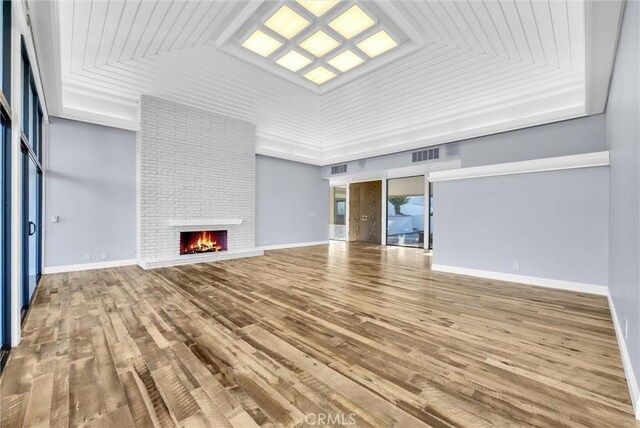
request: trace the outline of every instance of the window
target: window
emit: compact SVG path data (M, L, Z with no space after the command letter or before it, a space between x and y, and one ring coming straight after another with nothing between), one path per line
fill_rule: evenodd
M8 103L10 102L11 74L11 1L2 1L2 4L0 8L0 22L2 26L2 30L0 33L0 45L1 49L0 56L0 90L4 97L5 108L8 107Z

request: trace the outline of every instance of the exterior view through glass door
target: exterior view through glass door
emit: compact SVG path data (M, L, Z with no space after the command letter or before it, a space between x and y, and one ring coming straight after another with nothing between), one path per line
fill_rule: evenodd
M329 239L334 240L346 240L346 211L347 207L346 190L346 186L332 186L330 189L330 228Z
M425 194L425 180L424 176L417 176L413 177L391 179L387 180L387 245L392 245L424 248Z

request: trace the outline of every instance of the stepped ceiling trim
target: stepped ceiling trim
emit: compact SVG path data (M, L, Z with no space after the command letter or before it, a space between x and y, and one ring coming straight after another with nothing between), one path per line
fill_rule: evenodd
M424 45L424 39L395 7L390 1L358 3L353 1L343 0L320 17L316 17L298 2L292 1L255 1L249 3L221 34L216 41L216 45L225 52L319 94L325 93L419 49ZM375 24L348 40L330 27L329 23L354 6L361 8L369 15L375 18ZM289 40L268 28L264 22L284 6L288 7L309 21L309 25ZM242 41L257 29L266 32L284 45L265 59L241 46ZM400 45L381 55L371 58L357 47L358 43L381 30L386 31ZM339 42L341 45L318 58L301 47L301 42L320 30ZM293 50L297 51L313 60L298 72L292 72L276 64L276 60L284 53ZM343 73L331 66L328 61L344 50L353 51L364 60L363 64ZM318 66L327 67L338 76L320 86L304 78L302 74Z
M621 1L589 2L571 0L397 1L343 1L343 8L355 3L371 13L395 38L401 28L400 46L376 58L381 62L361 65L322 85L296 81L287 69L285 76L231 51L238 49L255 56L237 43L239 32L245 31L259 9L286 5L299 12L298 2L181 0L173 1L115 0L63 0L55 2L29 1L33 33L51 115L136 130L139 126L138 104L141 94L157 96L256 123L256 152L316 164L327 164L410 149L602 112L622 12Z

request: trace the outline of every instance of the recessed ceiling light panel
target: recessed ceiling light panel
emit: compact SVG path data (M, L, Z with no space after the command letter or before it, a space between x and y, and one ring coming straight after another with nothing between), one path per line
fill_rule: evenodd
M313 82L320 85L330 80L336 76L336 74L322 66L319 66L303 75L304 77Z
M383 30L378 32L359 43L358 42L356 46L370 57L375 57L387 51L396 47L397 43Z
M347 39L350 39L370 27L375 24L375 21L358 6L354 5L346 11L329 23L330 27Z
M308 10L312 13L317 17L319 17L323 15L337 4L340 0L297 0L297 2Z
M291 50L277 60L276 63L290 70L291 71L296 72L303 68L312 62L312 60L305 56L294 50Z
M310 22L287 6L285 4L265 22L265 26L276 32L286 38L290 39L297 35L301 31L311 24Z
M243 47L250 50L259 55L266 57L282 46L282 42L279 41L259 30L256 30L253 34L246 39L242 44Z
M329 65L344 73L357 66L364 62L362 58L354 53L350 50L346 50L333 58L327 61Z
M336 40L321 30L319 30L310 37L303 41L300 46L317 57L321 57L327 53L331 51L341 44Z

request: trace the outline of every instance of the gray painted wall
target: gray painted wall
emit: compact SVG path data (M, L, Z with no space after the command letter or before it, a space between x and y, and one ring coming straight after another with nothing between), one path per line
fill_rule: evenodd
M606 150L604 135L604 116L602 114L512 131L468 140L461 142L461 151L462 167L469 167L562 156L602 151Z
M281 159L258 155L256 159L256 246L267 246L328 240L329 222L329 181L321 178L320 167Z
M640 41L639 26L639 4L635 1L628 1L625 7L622 26L606 112L606 141L610 151L610 226L609 283L611 296L621 325L628 321L628 334L626 345L631 358L636 378L640 384L640 179L639 80L640 70L639 61Z
M481 270L601 285L607 285L608 275L608 167L591 168L434 182L434 240L433 263ZM519 271L513 271L513 262L519 262Z
M48 127L45 216L45 263L47 267L130 259L136 258L135 161L135 132L56 118L52 118ZM59 216L59 223L51 223L51 216ZM90 253L90 259L85 259L85 253ZM106 251L107 259L100 257Z
M459 155L450 157L453 159L461 159L462 167L476 166L578 154L602 151L606 150L604 137L605 129L605 122L604 115L596 115L586 117L527 128L461 141L454 144L459 144ZM369 172L411 166L411 151L407 151L388 155L348 162L348 174L363 172ZM330 166L324 166L321 174L326 178L330 177ZM441 150L441 158L445 160L444 150Z

